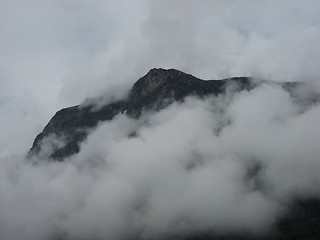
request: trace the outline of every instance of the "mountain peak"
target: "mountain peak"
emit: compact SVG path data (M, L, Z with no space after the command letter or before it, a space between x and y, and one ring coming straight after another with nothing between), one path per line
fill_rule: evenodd
M46 157L56 160L62 160L67 157L79 152L80 144L87 137L87 130L95 127L99 122L112 120L117 114L124 113L133 118L139 118L144 111L152 110L157 111L164 108L175 101L182 101L189 96L196 96L201 98L210 95L214 95L225 94L231 83L237 86L236 91L249 90L255 87L251 83L250 77L243 77L231 78L220 80L202 80L191 75L175 69L171 69L153 68L144 76L139 79L133 86L127 99L111 103L97 110L92 106L86 108L82 108L78 106L67 108L57 112L49 122L42 132L37 136L29 153L29 156L38 155L41 151L42 142L51 136L56 136L64 139L65 146L53 146L53 151Z
M178 74L191 75L186 73L185 73L176 69L170 68L172 69L157 68L154 68L150 69L148 73L145 75L157 75L174 74Z
M58 111L43 130L36 138L29 152L29 158L36 156L36 159L43 160L50 159L56 161L64 161L68 157L79 152L81 147L80 143L85 140L91 129L95 128L101 121L111 121L117 114L125 114L131 118L139 118L147 110L157 111L166 107L170 104L176 101L180 102L191 95L201 98L208 96L212 96L228 94L232 92L236 93L245 90L249 91L261 83L253 83L249 77L241 77L229 78L221 80L201 80L189 74L173 69L168 69L154 68L136 82L132 88L127 99L111 103L98 109L92 106L84 107L75 106ZM243 237L237 236L216 237L214 231L206 233L198 233L182 239L249 239L254 240L271 239L283 240L288 238L298 240L307 239L319 239L320 208L320 204L319 200L307 199L300 202L296 202L291 206L289 206L290 212L281 219L276 225L278 235L274 237L274 232L259 236L251 236L244 234ZM289 92L299 85L298 84L286 83L281 83L277 84ZM253 172L251 182L260 182ZM252 170L248 168L248 176L251 176ZM127 137L132 137L131 132Z
M182 84L180 83L187 82L191 79L195 80L196 78L189 74L187 74L178 70L172 69L153 68L144 76L137 81L134 85L131 92L130 97L131 98L135 98L137 94L141 97L144 97L149 94L152 94L154 90L164 85L172 85L175 81L176 85L177 83Z

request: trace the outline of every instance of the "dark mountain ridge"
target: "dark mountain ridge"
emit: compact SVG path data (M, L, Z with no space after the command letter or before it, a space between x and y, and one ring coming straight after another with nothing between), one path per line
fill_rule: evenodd
M61 138L65 141L65 145L61 146L53 146L52 151L48 157L52 160L57 161L62 161L66 158L80 151L80 143L86 139L89 130L94 128L99 122L112 120L119 113L125 114L132 118L139 118L144 111L152 110L157 111L169 105L175 101L181 101L188 96L196 96L201 98L211 95L227 94L228 90L235 91L241 91L245 90L249 91L260 84L251 78L245 77L237 77L220 80L202 80L190 75L177 70L152 69L134 84L126 99L110 103L98 109L93 105L82 106L80 105L63 109L57 112L45 127L43 131L35 138L33 145L28 154L29 158L39 155L43 144L47 137L53 136ZM320 240L320 201L316 199L299 199L290 206L290 210L288 214L278 221L275 232L260 237L246 236L218 236L211 233L198 234L187 238L183 237L180 239L196 240L214 239L229 240L243 240L247 239L254 240L262 239L293 240ZM281 85L285 90L290 92L301 83L289 82L291 83L272 83Z
M66 142L66 145L62 147L55 147L52 154L49 157L56 160L62 160L67 157L79 152L79 145L86 137L86 130L94 127L101 121L106 121L110 120L119 113L126 113L129 117L138 118L143 111L152 110L158 110L168 105L174 101L180 101L189 96L193 96L204 97L211 94L217 95L226 93L227 87L233 84L239 91L252 89L254 85L249 77L238 77L221 80L211 80L207 81L199 79L193 76L174 69L165 70L163 69L152 69L134 84L127 98L121 101L114 102L95 110L93 105L82 107L79 105L63 109L57 112L45 127L43 131L37 136L28 155L30 157L37 154L41 149L41 145L44 138L52 135L63 138Z

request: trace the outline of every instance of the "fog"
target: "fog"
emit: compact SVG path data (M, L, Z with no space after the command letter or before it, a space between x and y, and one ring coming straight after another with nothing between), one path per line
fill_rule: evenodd
M285 214L293 199L319 198L320 182L319 135L320 103L310 101L310 95L319 92L320 39L319 20L320 6L318 1L231 1L137 1L133 2L67 1L26 2L0 1L0 122L1 126L0 147L0 239L81 239L126 239L138 237L144 239L183 236L201 232L262 234L272 229L277 219ZM41 161L35 165L26 160L25 156L35 137L59 108L82 103L86 98L101 97L103 104L125 97L134 82L152 67L176 68L201 78L214 79L236 76L247 76L274 81L304 81L309 87L297 90L293 95L276 85L263 84L253 90L202 99L189 97L182 103L175 103L158 112L146 112L138 119L131 119L122 113L110 122L103 122L90 132L87 140L82 143L80 152L62 162ZM49 139L43 147L44 154L55 144L64 144L58 139Z

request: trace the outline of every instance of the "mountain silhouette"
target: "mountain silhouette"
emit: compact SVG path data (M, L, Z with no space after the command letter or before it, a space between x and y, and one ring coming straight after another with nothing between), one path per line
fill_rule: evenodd
M290 92L302 83L292 82L279 83L264 81L256 81L252 78L246 77L236 77L219 80L203 80L186 73L173 69L155 69L150 70L147 74L138 80L133 86L125 99L109 103L103 106L98 108L93 104L79 105L63 109L56 113L42 131L35 139L31 149L28 154L28 158L38 157L41 159L41 152L47 138L51 136L62 139L65 143L53 145L51 152L44 158L53 161L63 161L80 151L80 145L87 137L89 131L93 129L102 121L109 121L119 114L125 114L131 118L137 119L145 112L152 111L156 112L168 106L174 102L182 102L186 97L193 96L200 98L204 98L211 95L223 95L232 92L250 91L263 83L276 84L280 86L287 91ZM236 236L221 236L214 233L196 233L196 235L180 238L184 240L206 240L210 239L227 240L256 240L260 239L291 240L320 240L320 201L317 199L296 199L289 207L291 210L276 223L276 231L259 237L255 236L242 235Z

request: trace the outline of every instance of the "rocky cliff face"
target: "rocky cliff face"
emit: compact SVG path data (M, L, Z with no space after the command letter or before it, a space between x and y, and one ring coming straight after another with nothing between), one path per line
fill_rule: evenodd
M182 101L185 97L193 95L202 98L209 95L213 95L226 94L229 90L236 91L250 90L258 86L252 79L245 77L230 78L221 80L215 80L205 81L188 74L172 69L168 70L160 69L152 69L134 84L126 99L111 103L101 108L97 109L93 106L76 106L63 109L57 112L44 129L36 138L28 155L30 159L31 157L41 154L43 143L51 136L58 137L64 141L63 145L53 145L48 159L56 161L62 161L66 158L79 152L80 143L85 140L89 130L97 126L98 122L112 120L118 113L126 114L132 118L139 118L143 112L152 110L156 111L166 107L175 101ZM190 240L221 239L220 240L250 239L253 240L263 239L292 240L316 240L320 239L320 200L310 199L302 201L298 200L293 203L288 214L278 221L276 228L276 233L271 233L266 236L257 237L247 236L218 236L212 233L195 234L197 235L186 238ZM282 83L282 87L290 92L299 83Z
M94 127L101 121L111 120L115 116L120 113L126 113L129 117L138 118L143 111L154 110L158 110L168 105L174 101L182 101L185 97L193 95L203 97L212 94L216 95L220 94L224 94L229 86L235 87L240 91L245 89L249 90L255 86L248 77L244 77L232 78L221 80L204 81L193 76L174 69L165 70L163 69L152 69L143 77L138 80L133 86L126 100L111 103L97 110L92 106L80 107L82 106L76 106L63 109L57 112L44 129L36 138L29 153L29 157L36 155L40 152L42 142L51 135L63 139L65 143L63 146L53 146L53 151L49 158L56 160L62 160L66 157L79 152L79 145L86 137L88 130Z

